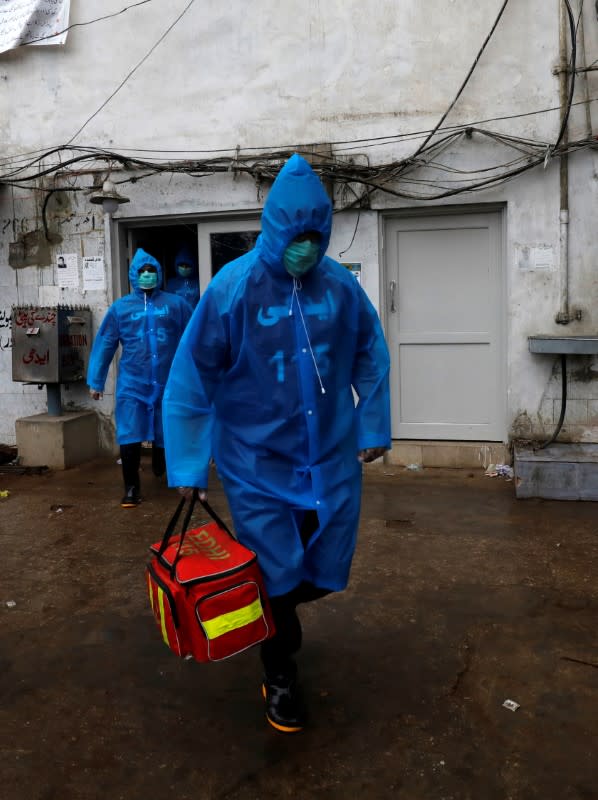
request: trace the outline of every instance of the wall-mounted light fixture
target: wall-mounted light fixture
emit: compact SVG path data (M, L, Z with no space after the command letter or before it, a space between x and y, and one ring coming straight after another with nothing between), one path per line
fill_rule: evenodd
M101 204L105 214L112 214L117 210L120 204L129 202L130 199L118 193L114 184L111 180L108 179L103 182L102 190L91 195L90 199L93 204Z

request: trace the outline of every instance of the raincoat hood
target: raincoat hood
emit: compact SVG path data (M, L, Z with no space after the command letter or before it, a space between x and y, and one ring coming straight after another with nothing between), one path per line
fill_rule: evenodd
M256 246L262 259L275 274L288 276L283 261L284 251L297 235L310 231L318 231L321 236L319 256L314 270L323 258L329 244L332 222L332 204L319 178L305 159L295 153L286 163L279 173L272 186L265 204L261 220L262 231Z
M198 274L198 264L196 255L194 255L192 251L187 245L183 245L177 252L174 263L175 269L181 264L187 264L192 268L192 272L188 279L197 278Z
M129 280L132 287L135 292L142 292L138 285L139 269L145 265L150 265L156 268L158 276L158 280L156 288L161 288L163 283L163 274L161 265L156 259L141 248L138 248L129 266Z

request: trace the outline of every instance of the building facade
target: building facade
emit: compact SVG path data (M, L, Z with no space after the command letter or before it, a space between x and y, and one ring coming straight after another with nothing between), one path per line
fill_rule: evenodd
M392 359L392 420L396 459L403 463L422 460L433 445L443 444L439 463L450 465L501 460L513 440L542 440L553 433L561 408L561 359L529 352L530 335L598 335L598 284L595 215L598 181L593 125L598 97L598 22L594 5L565 1L433 0L307 2L259 0L250 8L236 0L223 7L185 0L136 4L123 12L123 0L71 0L67 43L59 46L20 46L0 54L0 140L4 146L0 171L0 443L15 442L15 419L46 410L46 396L37 386L12 381L11 315L13 306L89 305L96 330L109 303L128 291L127 264L138 245L151 252L171 275L176 250L182 242L197 250L201 290L221 265L251 247L259 230L259 215L273 177L289 154L301 151L321 174L334 199L335 215L329 254L351 268L381 315ZM567 441L598 442L598 364L592 354L569 357L567 409L560 437ZM101 448L113 449L114 367L99 405ZM126 200L111 214L92 202L108 178ZM61 389L64 408L92 408L83 382ZM61 256L69 266L67 282L58 263Z

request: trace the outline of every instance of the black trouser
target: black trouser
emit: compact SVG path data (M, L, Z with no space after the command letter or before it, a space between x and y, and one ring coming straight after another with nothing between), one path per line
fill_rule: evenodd
M286 594L270 598L270 603L276 629L275 635L261 645L261 657L267 678L273 679L277 676L293 677L296 671L296 666L292 656L300 649L302 641L302 631L301 624L296 612L297 605L315 600L329 594L331 590L319 588L307 581L303 582ZM299 531L304 548L319 525L316 511L306 511Z
M140 486L139 471L142 443L138 442L122 445L120 445L120 451L125 489L133 487L139 491ZM165 456L164 449L153 444L152 447L152 472L158 477L164 474L165 468Z

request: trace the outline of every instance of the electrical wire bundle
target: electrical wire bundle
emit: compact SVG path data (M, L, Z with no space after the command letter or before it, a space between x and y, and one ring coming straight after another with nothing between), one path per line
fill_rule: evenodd
M573 104L576 70L576 39L583 3L576 23L569 0L564 0L571 41L571 55L567 70L570 78L565 105L453 126L443 125L465 88L496 29L509 1L504 0L493 24L457 93L432 130L400 133L366 139L342 140L318 144L203 151L175 151L112 149L75 145L73 141L116 94L190 8L195 0L190 0L181 13L121 83L65 144L44 150L0 159L0 183L10 186L41 190L46 192L87 190L72 179L85 174L121 170L124 174L115 183L135 182L160 174L183 174L199 179L219 173L249 176L258 185L273 181L285 160L294 152L306 154L321 178L334 184L341 207L368 207L375 192L412 200L438 200L459 194L477 192L499 185L550 160L581 149L597 147L593 136L569 143L565 134L572 105L595 103L598 97ZM489 122L519 118L560 110L561 122L556 140L552 143L499 132L481 126ZM464 141L471 146L491 143L509 151L509 158L483 167L461 168L442 160L443 153L455 151ZM374 163L367 150L379 157L384 148L402 146L417 138L422 140L414 152L402 158Z

